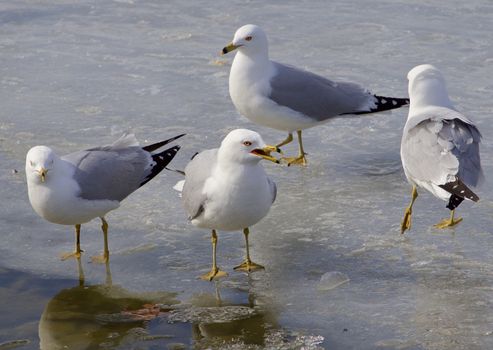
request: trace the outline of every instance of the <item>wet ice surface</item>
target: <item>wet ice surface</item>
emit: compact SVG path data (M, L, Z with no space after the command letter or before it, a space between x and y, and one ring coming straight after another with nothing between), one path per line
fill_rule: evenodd
M1 266L1 293L0 342L28 339L30 344L17 343L22 349L38 349L40 339L54 339L48 348L57 348L61 330L43 321L51 306L60 305L59 297L69 295L75 313L64 316L66 326L78 330L87 327L92 339L103 348L135 348L152 349L164 347L228 348L263 347L352 349L485 349L493 347L493 261L491 229L492 192L488 176L492 167L490 114L493 88L492 5L487 1L412 1L325 1L313 2L285 1L281 3L216 1L211 4L130 0L124 1L3 2L0 6L0 88L2 107L0 122ZM308 168L289 168L263 164L278 184L278 198L269 215L251 230L252 258L268 268L249 277L231 269L242 260L244 250L242 233L219 233L219 263L230 275L215 285L195 278L208 270L210 262L209 233L188 224L173 186L181 177L167 171L125 200L120 209L109 214L112 285L107 286L105 267L88 263L89 257L103 250L98 220L82 226L83 267L86 280L82 295L75 261L59 262L58 255L73 248L73 228L50 224L37 217L28 204L23 168L25 152L34 145L46 144L63 153L113 141L125 131L133 131L142 142L157 141L185 131L187 135L173 166L181 169L196 151L216 146L228 131L239 126L255 129L272 143L284 138L285 134L253 125L238 116L228 96L227 81L232 56L218 57L217 53L231 39L236 27L249 22L262 25L270 37L271 57L333 78L355 81L380 94L406 96L406 72L419 63L434 63L444 72L453 102L476 122L483 134L482 159L487 181L479 192L479 204L463 203L457 212L465 220L454 229L439 231L431 227L448 213L443 202L422 191L415 205L413 227L404 237L399 234L399 223L411 192L400 167L399 146L407 109L363 118L341 119L304 132L309 164ZM120 312L141 310L150 303L162 307L154 319L131 323ZM322 276L333 270L346 275L350 281L326 292L318 289ZM62 341L81 341L75 336ZM284 151L296 152L294 144ZM100 326L99 334L90 332Z

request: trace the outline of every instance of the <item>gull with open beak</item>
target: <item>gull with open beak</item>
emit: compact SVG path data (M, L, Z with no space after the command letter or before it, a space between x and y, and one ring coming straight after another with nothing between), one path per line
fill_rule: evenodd
M260 265L255 263L250 258L248 237L249 233L249 227L260 221L268 212L276 197L276 185L266 174L264 168L258 163L263 159L279 164L279 160L270 155L272 151L280 152L277 147L266 145L259 134L253 131L244 129L237 129L230 132L225 138L218 149L210 149L197 154L190 162L185 169L185 180L174 187L182 193L182 199L190 221L193 225L212 230L212 238L213 258L211 271L200 277L208 281L227 274L218 268L216 261L217 230L232 231L243 230L246 246L246 259L234 269L248 272L264 268Z
M98 217L101 219L104 238L104 255L92 258L96 262L107 262L109 258L108 240L107 236L108 224L104 217L108 212L119 207L122 200L157 175L174 158L180 147L175 146L158 153L150 153L183 136L183 134L167 140L143 147L139 146L137 141L133 134L123 136L111 145L104 146L76 152L60 157L50 148L45 146L36 146L30 149L26 157L26 173L29 199L33 208L38 215L53 223L75 226L75 251L62 255L62 260L69 258L80 258L82 251L80 247L80 225Z

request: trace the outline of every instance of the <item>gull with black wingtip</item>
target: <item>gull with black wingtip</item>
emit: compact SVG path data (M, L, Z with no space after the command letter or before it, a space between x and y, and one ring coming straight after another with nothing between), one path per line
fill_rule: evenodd
M337 117L375 113L394 109L408 104L409 100L405 98L397 98L374 95L364 88L354 83L337 81L332 81L323 77L297 68L272 61L269 58L267 37L264 31L256 25L249 24L237 29L232 42L222 49L222 54L226 54L234 50L238 50L232 65L229 78L229 92L236 109L243 115L255 123L279 130L288 132L288 137L276 146L280 147L289 143L293 140L293 132L296 131L298 136L299 152L298 156L284 158L288 164L307 164L302 139L302 130L319 125Z
M104 238L104 250L102 256L93 257L94 262L107 262L109 258L108 237L108 224L104 216L109 212L119 207L122 200L149 181L164 169L174 157L181 146L175 146L158 153L152 153L167 144L185 135L184 134L147 146L141 147L133 134L123 136L110 145L93 148L68 154L61 157L57 156L53 150L46 146L36 146L30 149L26 157L26 171L29 199L35 212L48 221L59 224L75 226L75 248L74 252L62 255L62 260L69 258L80 258L82 251L80 247L80 231L81 225L97 217L101 219Z
M463 220L454 216L455 210L461 203L465 199L477 202L480 198L469 188L479 186L484 178L480 160L479 146L481 139L481 134L472 121L454 108L449 98L441 72L435 67L429 64L423 64L415 67L408 72L410 104L409 114L404 129L401 144L401 159L405 174L412 186L412 197L411 202L405 211L404 217L401 223L401 234L411 227L412 207L418 195L417 186L426 189L436 197L448 202L447 207L451 212L450 216L434 226L438 228L453 227Z

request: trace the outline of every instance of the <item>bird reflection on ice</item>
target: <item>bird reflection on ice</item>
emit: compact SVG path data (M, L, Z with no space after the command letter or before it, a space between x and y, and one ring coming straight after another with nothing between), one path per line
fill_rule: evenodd
M256 298L249 287L247 293L243 293L241 302L221 298L221 289L227 293L226 288L221 288L221 282L215 282L213 293L199 293L194 295L187 306L177 308L170 313L169 321L191 322L192 326L192 337L195 348L217 348L226 344L233 345L264 346L271 331L277 328L275 312L257 304Z
M39 332L40 346L41 350L72 349L92 349L102 347L112 349L126 343L132 343L148 336L146 321L161 316L169 309L169 305L177 304L176 294L167 292L141 293L132 293L119 286L113 286L109 264L107 264L106 283L99 285L85 285L84 275L80 261L78 261L79 275L79 285L62 290L49 301L42 314L39 324ZM161 305L156 309L154 305Z
M319 346L325 338L315 335L308 335L301 332L291 332L279 327L278 316L278 309L272 306L273 302L257 295L253 291L252 280L249 276L245 286L242 281L240 287L235 281L231 285L227 282L216 281L214 285L214 292L205 292L194 294L187 304L177 305L170 313L168 317L169 322L186 322L192 324L191 335L194 349L225 349L234 348L263 349L267 348L272 349L323 349ZM239 296L242 300L238 302Z
M232 346L248 347L252 349L277 348L304 346L308 349L317 349L323 338L291 334L277 326L277 312L267 306L273 304L260 299L252 292L251 281L225 283L217 282L211 292L202 292L195 294L187 301L181 303L177 298L177 293L163 291L140 293L131 292L120 286L113 285L109 262L106 266L106 280L104 284L87 285L81 263L78 260L79 282L75 287L63 289L48 302L41 316L39 327L40 350L74 349L118 349L136 345L140 349L152 349L166 347L191 348L226 348Z

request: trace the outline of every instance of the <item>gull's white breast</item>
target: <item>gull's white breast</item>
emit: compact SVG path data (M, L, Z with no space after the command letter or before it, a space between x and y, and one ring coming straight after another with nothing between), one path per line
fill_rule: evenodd
M205 205L204 213L192 221L193 224L201 227L228 231L239 230L253 225L260 221L268 212L272 203L272 193L264 169L259 165L238 165L231 169L227 172L219 167L214 170L212 175L206 182L204 186L204 191L208 198Z
M86 200L78 197L80 189L77 183L73 180L69 171L64 172L60 169L47 174L46 182L35 182L28 178L28 193L31 204L36 213L45 219L53 223L69 225L81 224L89 221L94 218L103 216L108 212L119 207L119 201L101 200Z

